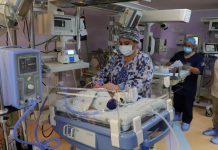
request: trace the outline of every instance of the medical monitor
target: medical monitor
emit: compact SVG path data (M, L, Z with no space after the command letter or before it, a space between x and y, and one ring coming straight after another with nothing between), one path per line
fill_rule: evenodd
M206 43L203 48L203 52L206 53L214 53L212 54L217 53L218 53L218 44L214 43Z
M197 47L198 46L200 45L200 40L199 36L194 35L190 34L186 35L186 39L188 37L193 37L195 39Z
M215 20L210 20L209 25L209 31L218 31L218 19L213 19Z

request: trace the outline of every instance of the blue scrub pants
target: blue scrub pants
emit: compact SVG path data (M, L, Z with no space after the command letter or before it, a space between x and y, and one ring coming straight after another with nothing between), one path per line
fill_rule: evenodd
M176 112L182 113L182 120L185 124L186 123L190 124L193 118L193 105L195 98L195 96L188 95L188 92L187 95L183 94L180 94L176 92L174 93L174 97L173 99L174 103L173 105L175 109L175 113Z

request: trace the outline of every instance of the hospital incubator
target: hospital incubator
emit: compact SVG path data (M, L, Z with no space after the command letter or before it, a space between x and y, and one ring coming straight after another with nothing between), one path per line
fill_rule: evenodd
M171 100L169 100L158 98L143 98L137 95L134 90L117 92L113 91L108 91L104 89L91 89L69 88L59 88L57 92L59 100L57 100L52 108L53 113L51 113L50 120L56 132L69 143L81 149L90 150L97 149L102 150L135 149L144 146L148 147L157 142L168 134L169 129L164 120L170 123L173 118L173 110ZM160 116L164 117L163 121Z

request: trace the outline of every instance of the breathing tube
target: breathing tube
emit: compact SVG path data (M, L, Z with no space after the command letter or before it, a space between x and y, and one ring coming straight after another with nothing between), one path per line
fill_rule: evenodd
M32 112L37 105L37 101L35 100L30 100L29 104L26 106L29 107L23 114L16 123L13 130L14 139L18 142L22 144L29 145L31 145L37 147L42 150L53 150L57 149L60 145L61 144L59 139L55 138L53 138L46 140L42 142L41 143L38 139L38 134L36 133L35 132L37 132L38 127L39 123L39 118L41 115L43 108L45 104L46 100L43 103L42 108L41 106L39 116L36 123L36 127L35 127L34 133L36 141L37 142L32 142L24 141L18 138L17 134L17 130L19 127L19 125L25 118L30 112ZM57 143L55 147L51 147L50 144L53 140L54 141Z

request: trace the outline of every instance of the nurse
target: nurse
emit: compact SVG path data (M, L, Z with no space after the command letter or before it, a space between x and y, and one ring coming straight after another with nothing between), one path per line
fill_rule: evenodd
M196 44L196 40L192 37L189 37L185 39L183 50L183 51L176 53L175 56L170 59L170 63L172 63L176 61L176 60L180 60L182 62L186 69L190 70L190 75L185 78L184 82L180 83L176 85L172 88L174 92L174 99L173 97L175 112L175 119L173 120L177 121L182 119L181 129L184 131L188 131L190 127L190 124L192 120L193 116L193 104L195 100L195 98L197 87L197 81L198 75L202 73L203 69L203 55L200 54L196 52L197 48Z
M96 77L95 86L105 88L109 90L124 90L130 88L136 87L139 95L143 97L151 97L151 83L153 76L153 66L151 58L146 54L139 50L139 46L138 45L140 41L139 34L139 33L136 29L130 28L125 28L120 32L119 37L119 53L111 57L106 66L101 70L97 73Z

